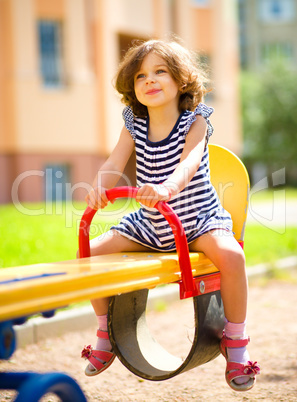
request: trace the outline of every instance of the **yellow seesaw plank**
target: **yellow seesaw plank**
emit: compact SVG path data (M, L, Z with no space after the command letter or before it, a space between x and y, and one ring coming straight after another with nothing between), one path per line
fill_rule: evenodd
M30 265L21 267L8 268L0 270L0 321L16 318L65 306L69 304L100 297L106 297L141 289L153 287L178 281L181 277L177 254L173 253L164 254L156 253L122 253L54 263ZM213 273L218 271L211 261L201 253L190 253L193 277ZM57 275L30 279L24 279L45 274L55 274ZM2 283L14 279L19 279L19 281L7 283Z

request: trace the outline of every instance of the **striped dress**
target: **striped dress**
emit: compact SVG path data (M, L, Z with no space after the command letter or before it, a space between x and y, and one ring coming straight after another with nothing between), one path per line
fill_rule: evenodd
M196 114L204 117L207 123L207 142L214 131L208 117L214 112L212 108L200 103L194 112L188 111L182 112L170 134L164 140L157 142L151 142L148 138L148 132L149 118L140 118L135 116L129 106L122 111L125 125L135 142L137 178L137 186L140 187L146 183L159 184L164 182L174 171L179 164L186 137L192 124L196 119ZM206 146L199 168L194 176L185 189L171 199L169 203L182 222L189 244L203 234L213 229L224 229L232 232L232 221L230 215L221 205L215 190L210 182L208 146ZM124 236L150 248L160 251L170 251L175 249L175 242L171 228L161 213L154 208L142 206L139 210L124 216L118 225L112 227Z

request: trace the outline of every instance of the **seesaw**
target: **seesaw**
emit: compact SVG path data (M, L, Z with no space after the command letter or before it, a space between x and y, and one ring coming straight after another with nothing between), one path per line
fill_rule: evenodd
M128 253L88 258L89 252L88 228L95 212L87 208L81 222L79 243L81 259L59 263L28 266L24 275L24 267L10 268L0 271L0 328L1 335L0 358L8 358L13 353L15 346L13 324L22 322L26 316L40 312L45 314L70 303L93 298L111 296L109 308L109 334L114 349L119 359L130 371L143 378L151 380L165 380L215 358L219 353L219 341L223 326L223 307L220 295L219 273L212 263L201 253L188 253L187 245L180 226L169 206L165 203L160 203L157 207L165 216L174 232L177 248L177 254L143 253ZM147 327L145 317L148 289L156 285L179 282L181 298L192 297L195 314L195 332L192 346L187 358L183 360L170 354L154 341ZM247 211L249 184L247 172L240 160L224 147L209 145L211 178L223 205L232 214L235 237L243 246L244 229ZM134 196L137 189L125 189L108 190L110 199L121 197ZM0 387L5 388L5 382L0 377Z
M179 219L170 206L164 202L159 202L154 206L165 218L173 231L179 262L181 277L178 281L180 288L180 299L193 298L195 322L195 333L192 347L187 358L183 361L167 352L151 335L145 320L148 289L142 289L112 297L109 304L108 323L110 339L117 356L126 367L135 374L145 379L158 381L170 378L182 372L213 359L219 354L218 341L222 333L224 321L224 315L223 306L220 295L220 275L214 266L211 273L193 278L186 235ZM97 211L87 208L81 222L79 248L81 257L90 257L90 251L89 238L88 234L91 221ZM136 197L138 189L132 187L107 190L106 194L110 202L118 198Z

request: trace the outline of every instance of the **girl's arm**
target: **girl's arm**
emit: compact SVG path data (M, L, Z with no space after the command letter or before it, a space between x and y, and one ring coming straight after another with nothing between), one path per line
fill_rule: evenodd
M134 142L130 134L124 126L117 144L111 154L101 167L98 172L94 180L92 189L86 197L86 201L91 208L96 209L103 209L107 205L108 201L105 191L115 186L120 178L131 155L134 149Z
M177 194L185 188L192 179L199 168L205 148L207 128L207 124L205 120L202 116L198 115L195 122L192 125L186 138L185 146L181 156L180 162L179 164L173 173L163 184L165 186L170 190L171 196L173 196Z
M162 184L158 185L146 184L139 189L137 196L137 200L148 207L152 207L160 200L166 201L184 189L192 179L199 168L205 147L205 141L207 129L207 125L205 120L202 116L198 115L192 125L187 135L185 144L179 164L171 176Z

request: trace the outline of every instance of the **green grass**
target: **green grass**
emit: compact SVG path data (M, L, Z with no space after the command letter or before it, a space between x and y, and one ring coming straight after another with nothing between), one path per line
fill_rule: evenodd
M0 205L0 240L1 244L0 263L0 268L14 266L67 260L75 258L78 245L78 231L79 223L85 207L85 203L57 204L56 208L43 204L27 204L23 206L23 210L19 211L14 205ZM297 254L297 227L287 227L284 234L280 234L276 231L260 225L247 225L245 237L245 250L248 266L265 262L271 262L284 257ZM118 200L114 205L110 205L105 209L96 214L90 233L92 237L108 230L113 223L117 223L124 214L138 207L135 201ZM297 190L292 190L289 196L297 198ZM262 197L270 197L269 194Z
M257 203L268 202L272 202L274 197L278 192L282 191L286 192L285 193L286 200L296 200L297 202L297 188L293 188L287 187L288 188L272 189L258 191L255 193L253 193L253 188L251 189L251 193L252 201Z
M263 226L259 224L260 225L247 225L245 235L244 247L246 258L247 266L251 266L260 263L272 263L277 260L292 255L297 255L297 227L286 227L285 233L281 234L277 231Z
M268 262L270 263L290 255L297 255L297 227L290 226L285 229L276 227L272 228L268 228L260 224L248 224L246 228L245 237L245 250L247 265L250 266L255 264ZM297 204L297 188L288 188L275 189L271 189L263 191L259 191L255 193L251 193L251 199L254 206L264 203L274 203L274 197L277 196L280 191L285 191L285 196L287 201L295 201Z
M0 262L0 268L5 267L15 266L75 259L78 246L78 232L80 220L86 206L85 203L65 203L54 206L42 204L26 204L21 206L19 211L14 205L4 205L0 206L0 241L1 245ZM90 238L107 231L112 224L117 223L124 214L136 208L137 206L135 201L117 200L114 205L111 205L96 214L91 225Z

